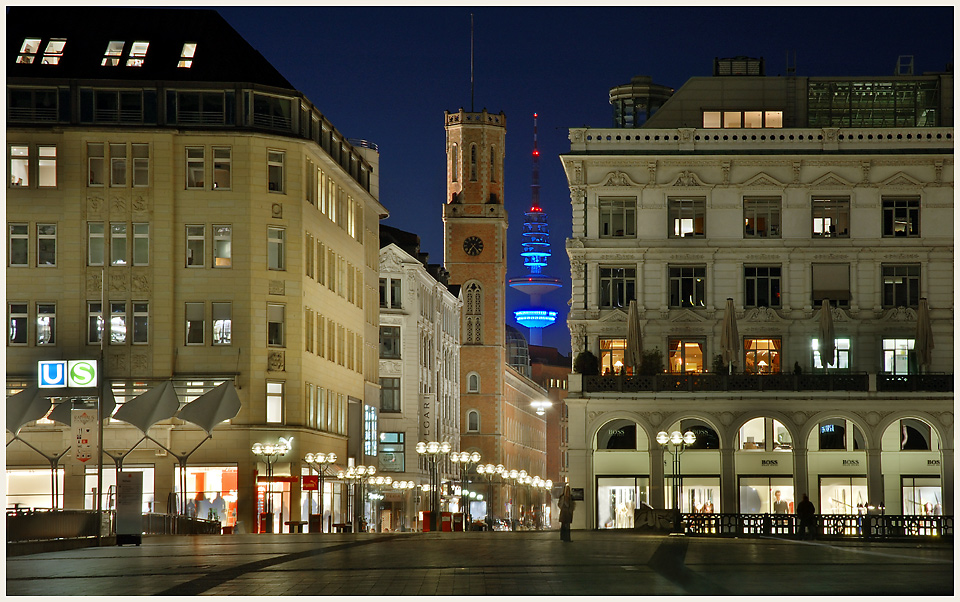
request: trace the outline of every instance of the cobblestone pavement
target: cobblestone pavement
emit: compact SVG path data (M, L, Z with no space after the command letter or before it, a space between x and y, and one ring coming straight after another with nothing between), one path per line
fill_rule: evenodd
M550 596L649 595L750 595L766 597L793 595L952 595L955 590L953 542L923 543L910 542L800 541L775 538L725 539L651 535L617 531L574 531L572 544L561 542L555 532L491 532L412 534L307 534L199 536L146 536L141 546L90 548L7 558L6 592L7 596L46 595L369 595L527 595Z

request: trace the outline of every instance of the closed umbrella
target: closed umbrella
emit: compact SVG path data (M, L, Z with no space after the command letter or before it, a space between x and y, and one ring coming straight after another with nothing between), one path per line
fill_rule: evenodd
M640 325L639 311L635 300L631 300L628 307L627 326L627 335L624 356L624 363L628 366L632 367L635 374L641 362L642 350L642 339Z
M733 364L738 361L741 346L738 330L733 299L727 298L723 317L720 344L723 362L729 366L729 371L732 375Z
M51 405L50 399L44 396L37 385L31 385L25 389L7 398L6 409L6 427L15 437L21 428L28 423L44 417L50 409Z
M828 299L823 299L819 323L818 340L818 348L821 361L821 365L825 368L836 363L835 332L833 321L832 311Z
M217 424L235 417L241 408L241 403L234 385L230 380L225 382L187 404L178 412L177 417L201 427L209 434Z
M117 409L113 417L118 420L134 425L145 434L157 422L173 417L179 409L179 401L172 382L168 380L163 383L127 402Z
M929 306L926 298L920 298L917 313L917 330L915 344L915 351L921 371L928 367L932 361L932 351L934 347L933 334L929 313Z

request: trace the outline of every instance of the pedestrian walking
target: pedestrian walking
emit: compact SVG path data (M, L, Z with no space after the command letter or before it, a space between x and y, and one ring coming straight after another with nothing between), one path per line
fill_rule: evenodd
M575 505L569 485L565 485L563 492L558 501L560 528L560 535L561 541L572 542L570 528L573 518L573 514Z
M804 539L808 529L812 540L816 538L815 523L815 514L816 510L814 505L809 499L808 494L803 494L802 500L797 506L796 514L799 520L799 533L800 539Z

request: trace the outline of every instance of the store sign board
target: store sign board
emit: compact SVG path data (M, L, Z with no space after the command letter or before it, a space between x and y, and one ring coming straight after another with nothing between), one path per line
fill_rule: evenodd
M71 424L75 439L74 447L76 451L76 458L81 462L87 462L93 457L97 444L98 431L97 430L97 409L81 408L79 409L73 409L71 415Z
M317 491L319 488L319 475L304 475L302 478L302 491Z
M38 361L38 388L58 388L67 387L82 388L97 387L97 360L62 360L58 361Z
M419 437L418 441L434 441L436 436L436 424L437 416L436 412L437 398L436 394L425 394L420 396L420 405L418 415L419 431L418 433Z

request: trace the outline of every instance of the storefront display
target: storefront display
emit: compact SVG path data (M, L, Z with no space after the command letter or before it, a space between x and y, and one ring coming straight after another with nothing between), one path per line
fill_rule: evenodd
M903 514L908 515L935 516L942 515L942 493L939 477L905 477L901 477L902 502Z
M820 508L817 509L819 514L862 514L867 505L867 481L865 477L829 476L820 476Z
M739 489L740 503L739 512L745 514L768 513L773 514L794 514L796 501L792 477L785 476L783 477L741 477Z
M720 478L705 476L683 476L681 480L681 513L720 513ZM665 496L667 508L673 508L673 487L672 478L668 475L665 480Z
M157 506L155 498L155 470L153 466L124 465L123 470L127 472L143 472L143 512L163 512L167 509ZM101 501L103 510L112 510L116 508L116 469L112 466L104 465L102 472L102 486L103 496ZM85 466L84 509L96 509L96 493L98 479L96 466Z
M226 467L187 467L186 472L187 489L186 494L186 511L188 516L220 521L223 527L235 527L237 519L238 470L235 465ZM176 472L176 493L179 497L180 468Z
M599 477L597 488L598 526L602 529L627 528L631 530L634 526L634 510L642 504L649 504L649 477Z
M18 508L52 508L54 502L52 486L54 485L50 468L38 468L34 469L6 469L6 505L7 509ZM58 467L56 477L56 488L57 492L56 507L63 508L63 487L64 469Z

